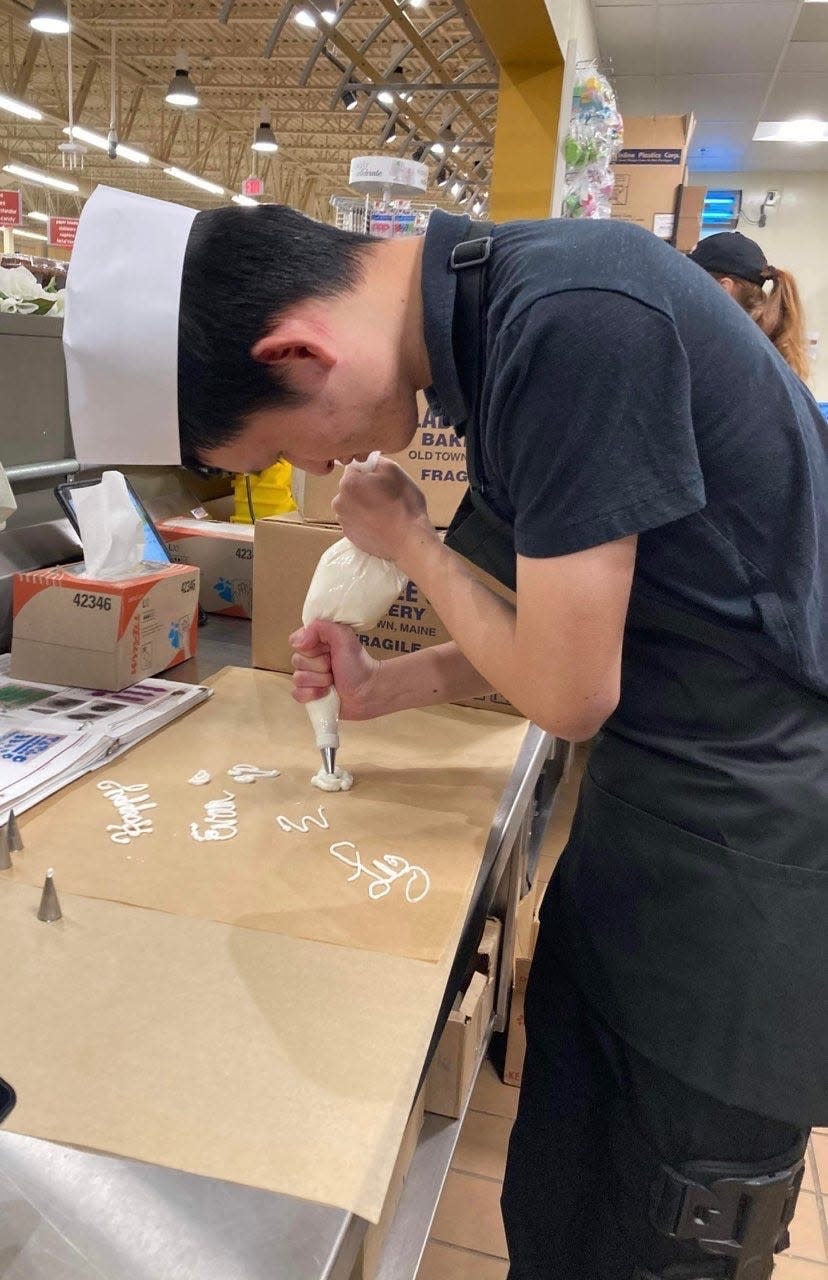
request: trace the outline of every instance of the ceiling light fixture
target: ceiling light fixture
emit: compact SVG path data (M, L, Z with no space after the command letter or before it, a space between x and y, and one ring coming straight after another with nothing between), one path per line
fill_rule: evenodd
M398 135L394 126L392 126L384 141L386 145L392 145L398 140Z
M65 126L63 133L100 150L109 150L109 140L102 135L76 125L71 128ZM116 144L116 157L145 165L150 163L150 157L142 152L121 144Z
M43 34L67 34L71 28L71 23L65 6L62 0L36 0L29 22L31 28Z
M170 82L164 100L171 105L182 108L198 106L199 98L198 93L189 76L189 60L185 52L180 51L176 58L174 75Z
M42 113L36 109L22 102L2 94L0 94L0 109L29 120L38 121L43 119Z
M223 187L205 179L197 175L192 174L177 167L164 168L164 173L180 181L199 188L216 195L224 195L225 191Z
M415 148L412 154L412 159L416 162L422 162L428 148L426 144L421 144Z
M321 18L330 25L333 25L336 21L338 15L336 11L328 9L321 12Z
M56 178L51 175L16 164L8 164L3 167L4 171L10 173L24 181L52 187L58 190L71 193L76 193L80 190L76 184Z
M232 197L232 201L237 204L244 207L258 207L258 201L244 194L234 194Z
M436 155L441 156L445 155L445 147L441 142L435 141L430 148L431 152Z
M278 143L273 131L270 123L266 118L262 118L258 126L255 131L254 140L252 144L252 149L257 152L268 153L274 153L278 151Z
M358 98L355 92L347 88L342 94L342 101L346 110L351 111L355 109L358 105Z
M48 223L49 219L49 215L39 211L31 211L26 216L34 220L44 223Z
M443 164L438 171L436 177L436 184L438 188L441 188L447 186L451 176L450 170Z
M753 136L753 141L771 141L805 143L828 141L828 121L806 118L773 122L774 121L759 122Z
M383 89L378 94L378 101L383 104L389 106L393 105L394 101L394 95L389 89Z
M13 235L19 237L44 242L48 242L48 238L46 235L30 231L20 228L13 228Z
M295 12L293 16L298 25L302 26L308 29L315 28L317 24L314 16L307 9L300 9Z
M459 200L461 195L464 190L463 184L459 182L455 182L451 185L450 193L455 200Z

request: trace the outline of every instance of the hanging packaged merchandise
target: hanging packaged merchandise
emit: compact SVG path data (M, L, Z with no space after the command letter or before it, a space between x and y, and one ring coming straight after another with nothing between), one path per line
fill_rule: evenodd
M623 141L623 123L617 108L614 92L607 78L598 70L595 62L578 63L573 94L572 114L568 133L564 143L564 156L566 168L565 188L561 212L563 217L596 218L610 218L614 180L611 164Z

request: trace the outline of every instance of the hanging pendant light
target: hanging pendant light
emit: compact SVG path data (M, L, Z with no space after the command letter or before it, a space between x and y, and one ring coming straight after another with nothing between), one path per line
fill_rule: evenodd
M71 20L71 0L67 0L67 17L70 25L68 33L67 46L67 97L69 121L67 131L69 142L59 144L58 149L61 155L62 167L72 170L84 167L84 158L88 148L75 137L74 118L73 62L72 45Z
M31 28L43 34L66 34L70 31L71 23L63 0L36 0L29 22Z
M182 108L195 107L199 102L199 97L196 89L189 77L189 59L184 51L179 51L175 61L175 72L165 95L165 101L171 105Z
M274 153L278 150L278 143L268 119L266 119L263 112L259 123L255 130L252 148L255 152Z

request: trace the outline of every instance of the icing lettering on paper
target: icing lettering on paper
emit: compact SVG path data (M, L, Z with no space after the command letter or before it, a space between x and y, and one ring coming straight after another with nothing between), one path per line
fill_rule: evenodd
M354 871L347 879L349 883L357 880L361 874L369 878L368 895L374 901L387 897L395 881L405 881L405 897L408 902L414 904L422 900L430 891L430 877L423 868L411 864L401 856L393 853L387 853L380 859L373 859L370 866L364 864L357 846L349 841L341 841L330 846L330 853Z
M109 838L115 843L128 845L137 837L153 832L152 818L144 816L146 812L157 807L156 803L151 801L147 784L123 784L110 780L104 780L97 784L98 789L108 798L115 807L121 820L120 824L108 824L106 830L111 833Z
M238 835L238 821L234 793L225 790L220 798L205 802L204 832L199 831L199 824L195 822L190 824L190 834L193 839L200 842L226 841Z
M323 806L319 806L317 811L318 817L306 814L297 823L283 815L277 816L276 822L282 831L286 832L295 831L303 833L308 833L311 824L321 830L326 830L330 827Z

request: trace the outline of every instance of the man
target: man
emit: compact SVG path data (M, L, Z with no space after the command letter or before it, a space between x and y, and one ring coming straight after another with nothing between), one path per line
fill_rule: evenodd
M488 230L436 212L424 240L375 243L313 223L284 208L203 212L176 230L178 268L161 279L178 315L178 402L182 457L211 467L258 471L280 456L317 474L372 449L400 450L413 435L418 387L466 438L471 489L444 547L427 520L421 493L391 462L343 482L335 507L347 535L367 551L396 561L432 601L455 642L377 665L347 629L316 621L294 635L297 699L308 701L336 682L346 717L364 718L494 687L546 730L577 741L599 731L568 846L546 898L527 1000L527 1061L502 1198L513 1280L766 1280L794 1208L809 1125L826 1122L826 987L828 640L824 626L828 463L825 430L814 401L760 332L709 276L648 233L616 223L516 223ZM139 429L125 405L147 377L145 346L127 333L79 334L81 295L98 298L104 217L86 212L70 277L69 369L80 433L89 436L96 369L114 363L132 379L120 392L122 440ZM129 248L136 289L156 298L147 230L153 214L144 201ZM512 608L479 584L453 546L517 588ZM175 355L168 341L156 364L168 383ZM178 446L176 414L169 411L163 432Z

